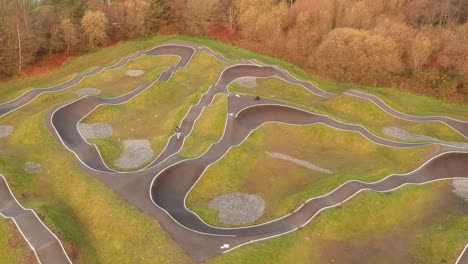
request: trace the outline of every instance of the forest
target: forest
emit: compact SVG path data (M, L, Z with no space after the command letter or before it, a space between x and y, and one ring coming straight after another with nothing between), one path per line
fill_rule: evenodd
M468 105L468 0L211 0L9 0L0 0L0 81L26 76L29 68L51 58L69 58L123 41L159 35L181 34L185 35L204 36L289 61L322 78L349 84L392 87Z

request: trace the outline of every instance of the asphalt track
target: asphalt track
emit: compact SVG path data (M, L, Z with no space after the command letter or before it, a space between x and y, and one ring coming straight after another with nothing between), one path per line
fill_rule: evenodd
M297 125L322 124L338 129L359 133L374 143L396 148L411 148L435 143L409 143L393 141L376 136L360 126L341 122L324 115L310 112L273 101L263 99L258 101L252 97L230 94L227 87L232 81L242 77L276 77L288 82L300 85L315 95L325 98L332 98L337 95L322 90L308 82L297 79L286 71L274 66L261 65L256 62L244 61L228 67L221 73L217 82L202 96L197 104L192 106L180 124L183 135L189 134L204 108L211 104L214 96L219 93L229 94L226 126L222 139L213 145L201 156L187 160L178 154L182 147L184 140L177 140L175 135L171 137L162 153L147 167L133 172L119 172L108 168L95 145L88 143L77 130L77 124L99 105L124 103L136 96L156 83L169 80L173 73L188 64L196 52L205 52L222 61L229 60L205 47L198 47L187 43L173 42L133 55L110 67L122 67L128 58L134 58L145 54L154 56L163 55L173 55L181 57L178 64L162 73L154 82L143 85L129 93L118 97L107 99L94 96L86 96L67 104L57 107L46 116L46 123L51 133L69 150L75 154L81 165L87 172L100 180L131 204L155 218L174 240L196 261L202 261L249 243L278 236L292 232L305 225L323 210L340 205L360 192L368 190L387 193L407 184L422 184L445 179L468 178L468 150L446 145L441 145L440 151L430 158L420 167L412 172L402 175L390 175L381 181L370 183L351 181L345 183L323 196L311 198L290 214L263 224L239 228L222 228L211 226L185 207L185 198L207 168L222 158L232 147L242 144L255 129L268 122L278 122ZM393 116L414 122L429 121L444 122L466 137L468 131L467 122L445 117L418 117L404 114L393 109L374 96L355 91L348 91L347 93L369 100ZM26 105L41 93L62 90L75 85L89 72L75 78L64 84L45 89L33 90L14 100L0 105L0 117ZM37 256L42 263L62 263L58 259L54 262L54 256L66 255L62 248L56 248L46 257ZM45 235L26 230L26 237L41 239ZM39 223L31 223L28 230L35 230ZM224 244L229 244L229 249L221 248Z

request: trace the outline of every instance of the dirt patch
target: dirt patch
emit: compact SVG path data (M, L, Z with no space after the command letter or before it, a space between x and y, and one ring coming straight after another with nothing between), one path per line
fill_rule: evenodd
M29 162L26 162L24 168L26 173L31 174L38 174L42 172L43 170L43 168L41 164L40 163L36 163L31 161L27 161Z
M408 140L427 141L432 142L441 143L458 147L464 148L468 148L468 143L456 142L449 142L445 141L435 138L423 135L415 134L409 132L403 129L396 127L386 127L382 129L383 133L389 136L399 139L404 140Z
M126 72L126 73L128 76L135 77L143 75L146 72L142 70L129 70L127 71Z
M256 87L257 83L256 82L256 78L254 77L244 77L240 78L237 78L235 82L247 88L252 88Z
M113 134L113 129L111 125L107 123L95 123L91 124L79 123L78 125L78 129L83 138L88 139L94 139L107 138L112 136Z
M210 207L218 210L219 216L220 221L224 224L235 225L248 224L254 222L262 216L265 208L265 201L260 197L256 195L247 194L243 193L233 193L231 194L224 195L214 198L210 203Z
M266 152L265 153L271 157L289 161L304 167L308 168L312 170L326 173L330 174L334 173L332 171L325 169L315 165L303 160L297 159L293 157L279 153L273 152L275 153Z
M75 94L81 97L82 96L95 96L101 94L101 90L96 88L84 88L75 92Z
M127 169L135 168L141 166L152 159L154 152L149 141L145 140L138 139L140 140L126 140L122 143L124 143L124 150L120 158L116 162L115 160L115 165L120 168Z
M14 127L7 125L0 125L0 138L3 138L8 136L14 131Z

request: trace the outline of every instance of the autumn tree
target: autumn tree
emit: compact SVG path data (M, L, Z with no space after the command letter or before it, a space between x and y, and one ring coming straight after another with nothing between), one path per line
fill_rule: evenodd
M62 17L72 17L77 19L82 17L84 14L87 8L87 0L49 0L50 4L54 7L57 13L61 14Z
M187 1L183 10L183 16L184 20L187 30L190 34L206 34L209 28L219 21L220 17L220 8L218 0L187 0Z
M368 31L345 28L339 28L330 32L318 48L316 58L319 71L325 75L338 80L350 82L367 83L381 83L394 74L399 74L402 70L402 66L400 58L400 52L395 42L391 39L383 36L375 35Z
M239 26L244 36L251 39L256 39L261 38L270 42L275 39L277 39L282 33L287 23L288 11L286 2L282 2L276 3L276 1L270 0L239 0L237 7L239 15Z
M94 47L98 45L102 45L106 43L107 39L107 34L108 20L104 12L98 11L86 11L81 21L81 25L85 36L90 47Z
M41 39L36 34L38 25L33 13L36 3L31 0L0 0L0 75L10 76L16 73L21 74L25 65L29 64L35 60L37 52L41 45Z
M78 33L76 27L71 20L72 19L62 19L60 23L59 29L64 43L65 43L66 49L67 54L69 54L71 49L74 49L76 45L77 45L79 40Z
M151 31L156 31L164 20L167 19L170 7L169 2L169 0L148 0L148 1L150 5L148 9L149 13L147 20L148 26Z
M348 27L358 29L366 29L370 27L372 23L372 14L370 13L366 4L364 1L347 1L342 8L340 13L337 18L339 19L338 26L341 27Z
M421 34L418 34L414 39L409 49L410 62L413 69L416 70L420 70L423 65L427 60L431 54L432 53L432 49L431 42L429 38Z
M125 0L123 3L124 16L123 25L126 35L131 38L138 36L145 35L149 31L149 27L148 20L151 13L151 6L149 2L145 0Z

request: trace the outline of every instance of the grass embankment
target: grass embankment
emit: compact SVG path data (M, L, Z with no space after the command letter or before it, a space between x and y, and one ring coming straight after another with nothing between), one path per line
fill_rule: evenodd
M393 126L399 127L412 133L430 136L441 140L457 142L463 142L467 140L464 137L445 124L437 122L410 122L396 118L388 114L370 102L362 99L346 95L339 95L334 98L326 100L311 93L301 86L288 83L275 78L273 79L261 79L257 80L257 85L253 88L248 88L236 83L230 85L230 92L252 95L258 95L264 98L281 101L301 108L326 115L338 120L348 123L359 124L379 136L395 140L382 132L382 128Z
M12 220L8 220L0 216L0 263L32 264L37 262L36 258L33 252L28 245L16 227Z
M85 79L73 88L73 90L90 87L99 89L103 92L98 96L105 97L115 97L129 92L135 89L142 84L150 83L156 80L162 72L171 66L175 66L180 58L173 56L149 56L145 55L137 59L131 61L123 67L118 69L112 69L106 70L96 75L85 78ZM125 73L129 70L144 70L143 74L139 76L130 76Z
M0 123L14 126L16 130L8 137L0 140L0 147L3 151L0 172L4 174L17 196L25 207L33 208L44 217L45 221L62 239L71 255L78 254L74 263L122 263L134 261L141 263L154 261L174 263L189 261L185 255L152 218L129 205L97 180L91 177L81 169L76 158L59 143L49 132L44 121L46 115L54 106L76 98L69 90L65 92L42 95L30 104L3 118ZM22 168L27 160L41 163L44 169L42 173L35 175L27 175Z
M201 179L190 193L187 200L188 207L198 213L203 219L212 224L220 225L216 211L208 207L209 201L220 195L236 192L259 194L266 202L265 214L255 223L260 223L277 218L289 213L310 198L325 194L347 181L352 180L359 180L367 182L377 181L393 173L403 173L415 169L418 165L435 151L435 147L425 147L406 149L402 149L386 147L370 142L358 133L339 131L324 125L292 126L281 124L268 123L252 133L250 137L240 146L231 149L223 159L209 167ZM289 161L270 157L266 152L284 154L313 164L333 172L332 174L312 170Z
M16 196L24 206L35 210L45 219L45 223L64 241L66 249L74 259L74 263L127 263L131 262L146 263L186 263L191 261L180 248L170 239L159 225L150 217L129 205L101 183L82 170L73 154L66 150L49 132L44 121L45 115L56 106L73 100L77 97L71 89L60 92L41 95L28 105L2 118L0 124L11 125L15 127L13 134L8 137L0 139L0 173L4 174L11 186ZM41 163L44 169L42 173L35 175L26 174L23 169L25 160ZM6 236L0 235L2 239Z
M171 36L163 37L151 38L144 40L139 40L126 42L118 45L102 49L73 59L66 63L61 67L51 70L46 74L25 78L14 79L0 84L0 103L14 99L30 89L37 88L45 88L59 84L71 79L77 74L89 71L99 66L111 66L118 62L121 58L129 56L138 51L145 50L175 38Z
M266 64L278 66L286 70L296 77L300 79L312 82L322 89L329 92L338 93L346 91L350 89L355 89L370 93L378 96L386 102L396 109L409 114L420 115L439 115L462 119L468 121L468 106L455 104L441 101L430 97L408 93L409 92L400 91L394 88L375 87L355 85L334 82L329 80L324 80L310 74L301 68L285 61L272 57L229 45L221 42L204 38L198 37L178 36L179 39L188 41L206 46L232 60L243 59L255 59Z
M44 217L46 222L66 243L67 250L75 255L74 263L184 263L190 261L184 253L164 232L153 219L143 214L123 201L99 182L81 170L74 156L51 136L44 123L44 115L55 106L77 98L72 93L65 91L41 96L31 104L1 119L0 124L12 124L16 129L12 136L0 140L1 157L0 172L4 174L21 203L36 210ZM320 239L309 242L311 234L322 233L324 229L332 234L332 226L337 228L336 234L352 229L358 242L360 237L368 238L367 223L372 223L373 231L396 227L391 225L379 226L381 219L390 219L394 223L401 223L412 217L424 216L428 208L433 208L433 201L439 201L439 197L426 199L435 193L431 186L405 188L422 188L423 192L405 191L401 190L391 195L380 195L374 194L363 200L354 199L354 209L347 209L348 214L341 214L339 210L332 210L321 215L321 225L310 224L306 228L283 237L250 245L217 258L215 262L237 262L250 263L295 261L302 262L312 261L315 256L319 256ZM385 102L404 112L423 115L428 113L462 118L468 116L468 107L442 103L437 100L384 88L350 86L322 80L307 74L304 70L280 60L203 38L169 36L129 42L80 57L44 75L14 80L0 84L0 102L8 101L35 87L49 87L70 79L78 73L88 71L97 66L107 66L116 63L121 57L130 55L139 50L144 50L168 40L181 39L207 46L231 59L254 58L269 64L278 65L301 79L312 81L325 90L335 92L345 91L349 88L361 89L374 94L381 93L390 99ZM458 239L466 241L464 229L467 225L466 218L449 216L420 231L421 243L411 248L413 253L431 260L422 263L430 262L440 256L452 263L462 246ZM26 175L22 169L27 159L43 164L44 171L37 175ZM194 69L192 82L197 81L197 73ZM366 251L375 241L371 240L365 247ZM415 228L417 221L406 224ZM429 200L421 205L418 199ZM0 234L0 239L4 239L8 234ZM179 83L171 87L181 87ZM188 80L184 85L189 86Z
M125 104L113 106L101 106L83 121L85 123L104 122L112 124L114 131L114 135L108 139L89 140L97 145L106 163L111 167L117 169L114 165L114 161L118 159L122 151L122 141L128 139L148 139L154 151L154 158L164 149L169 137L173 135L175 126L179 125L192 104L196 104L203 93L207 91L211 85L215 83L221 70L225 65L207 54L199 52L187 66L174 74L168 82L157 83L140 95L134 98Z
M223 94L219 94L214 97L212 104L204 109L200 117L195 124L192 133L185 140L181 155L185 157L195 157L201 155L208 149L210 145L220 140L223 134L227 117L228 99L227 95Z
M373 192L362 192L349 201L338 208L325 210L305 227L287 235L248 245L212 260L208 263L332 263L454 263L468 240L466 206L451 194L450 180L421 186L406 186L389 194L381 194Z

